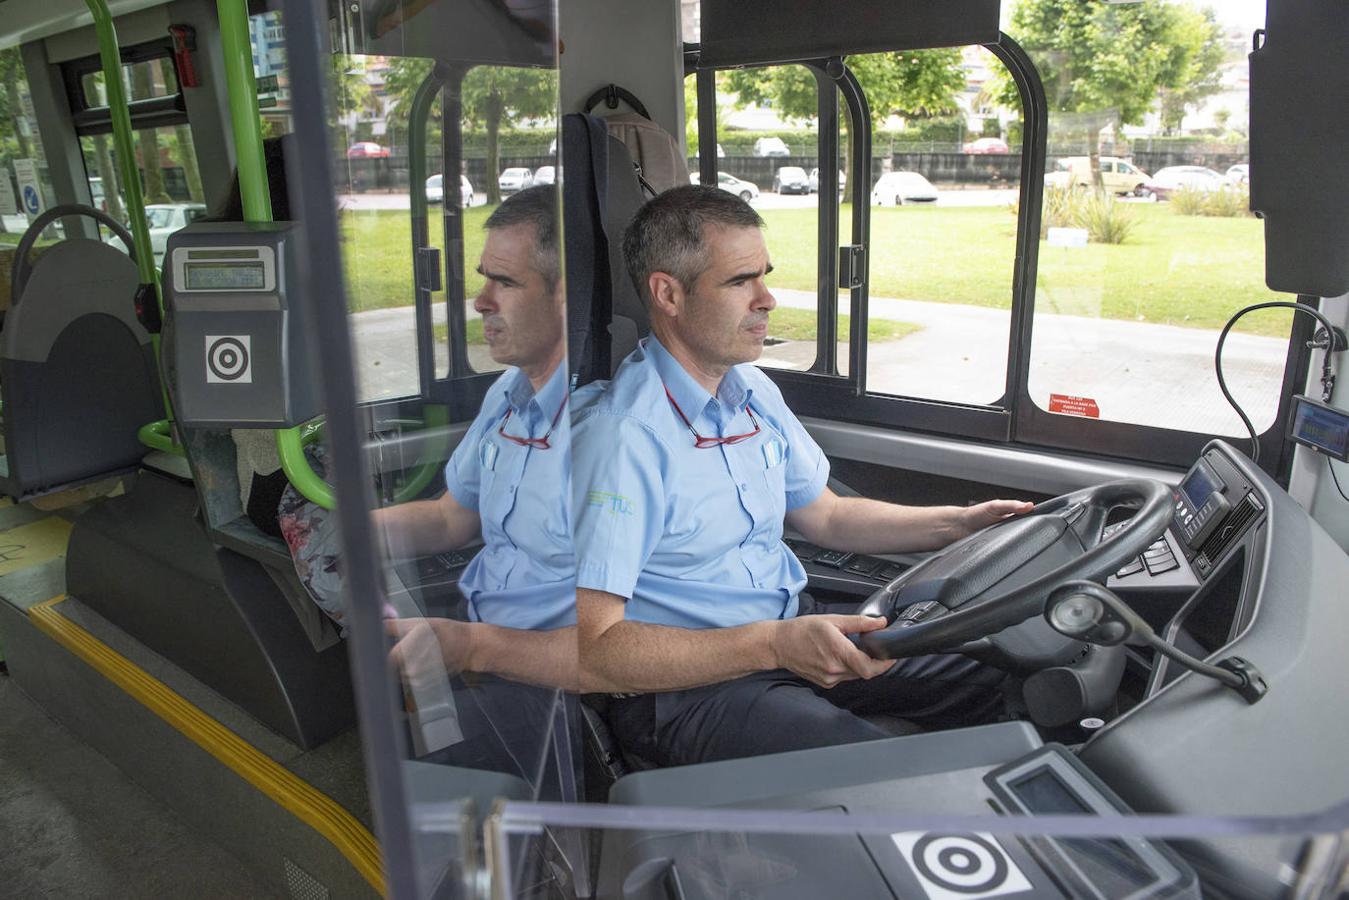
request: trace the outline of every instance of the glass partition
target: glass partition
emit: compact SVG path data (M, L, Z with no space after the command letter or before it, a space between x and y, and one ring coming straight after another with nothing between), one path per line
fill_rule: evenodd
M568 802L580 797L574 595L568 507L569 433L560 183L550 143L558 136L556 9L549 3L526 6L446 1L398 6L372 2L347 5L335 53L318 61L328 101L321 135L305 129L305 73L289 78L300 159L323 147L333 179L322 201L335 215L337 242L324 262L341 275L356 403L340 413L355 420L360 446L359 492L369 513L348 521L340 489L334 511L291 486L281 502L281 530L309 600L330 617L363 661L355 667L357 696L372 698L362 722L374 815L387 860L386 878L395 896L469 896L479 891L478 823L497 799ZM330 410L322 438L306 447L306 464L342 487L335 413ZM303 60L299 25L292 4L285 8L288 62ZM535 145L527 180L507 184L522 157L516 135L523 130ZM584 872L584 848L563 842L549 861ZM422 828L409 813L429 803L442 813L437 828ZM353 570L363 551L369 552L366 572Z

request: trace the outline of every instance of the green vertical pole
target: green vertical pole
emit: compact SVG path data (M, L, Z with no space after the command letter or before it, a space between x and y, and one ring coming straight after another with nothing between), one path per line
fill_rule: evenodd
M270 194L265 162L250 38L246 0L218 0L217 7L228 99L236 156L238 179L245 221L252 223L272 222Z

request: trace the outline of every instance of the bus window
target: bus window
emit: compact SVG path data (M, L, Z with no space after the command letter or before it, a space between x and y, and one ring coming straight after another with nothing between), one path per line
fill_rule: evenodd
M11 247L18 243L29 223L35 217L33 202L38 212L55 204L56 200L48 172L46 158L33 113L27 78L18 46L0 50L0 78L9 97L18 99L18 108L0 116L0 203L0 309L9 308ZM57 222L38 243L39 248L63 235L63 226ZM25 197L25 185L36 191L36 197ZM28 176L30 172L36 175L36 186Z
M264 138L291 132L289 76L286 61L285 34L280 12L269 12L249 16L249 29L255 77L258 83L259 108Z
M122 80L128 103L163 97L169 97L179 93L179 87L173 65L169 59L161 58L122 64ZM82 73L80 84L85 106L89 108L107 107L107 99L104 87L104 74L100 68Z
M1006 71L1005 67L986 47L968 47L859 55L847 60L866 96L872 116L873 170L852 195L853 201L871 204L866 387L870 392L978 405L1000 405L1005 392L1017 226L1014 210L1020 181L1021 153L1007 139L1021 132L1015 114L993 108L990 89ZM839 344L840 361L848 359L847 344ZM841 309L846 309L847 293L840 296Z
M1263 224L1249 213L1249 188L1241 167L1249 161L1249 32L1230 17L1169 0L1149 7L1101 5L1090 15L1046 24L1030 4L1013 5L1007 30L1028 52L1046 85L1049 113L1047 174L1028 383L1033 408L1024 423L1039 437L1055 442L1082 423L1062 421L1068 416L1169 430L1244 438L1246 431L1221 395L1212 362L1219 331L1232 313L1250 304L1282 298L1265 288ZM1289 347L1290 314L1275 309L1246 316L1237 325L1225 351L1225 380L1261 432L1274 425ZM1179 67L1127 44L1163 40L1179 54ZM1130 59L1128 78L1113 84L1099 66L1101 58Z

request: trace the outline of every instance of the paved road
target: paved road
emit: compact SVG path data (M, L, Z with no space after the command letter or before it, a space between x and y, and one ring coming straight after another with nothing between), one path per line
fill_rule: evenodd
M1105 419L1211 433L1245 434L1238 420L1222 398L1212 368L1217 332L1146 323L1044 313L1036 316L1030 379L1031 395L1044 407L1051 392L1095 399ZM874 391L965 403L991 403L1003 394L1010 321L1009 312L963 305L873 297L870 315L918 324L922 329L897 341L874 343L869 351L868 387ZM352 317L363 398L395 396L418 390L411 307L356 314ZM1267 427L1275 413L1287 342L1281 339L1232 334L1224 353L1225 375L1232 390L1259 428ZM764 363L787 368L808 369L814 358L814 343L795 341L768 347ZM816 309L815 295L806 291L776 290L781 307ZM470 347L470 359L478 370L493 368L484 347ZM437 347L437 372L446 370L444 346Z

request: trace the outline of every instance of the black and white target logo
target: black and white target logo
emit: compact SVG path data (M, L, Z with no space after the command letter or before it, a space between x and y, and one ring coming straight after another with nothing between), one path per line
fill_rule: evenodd
M1025 875L992 835L983 833L951 834L916 832L892 834L892 838L930 900L973 900L1024 893L1032 890L1032 885Z
M252 383L251 352L251 339L249 335L206 335L205 340L205 349L206 379L207 383L220 384L227 383L231 384Z

